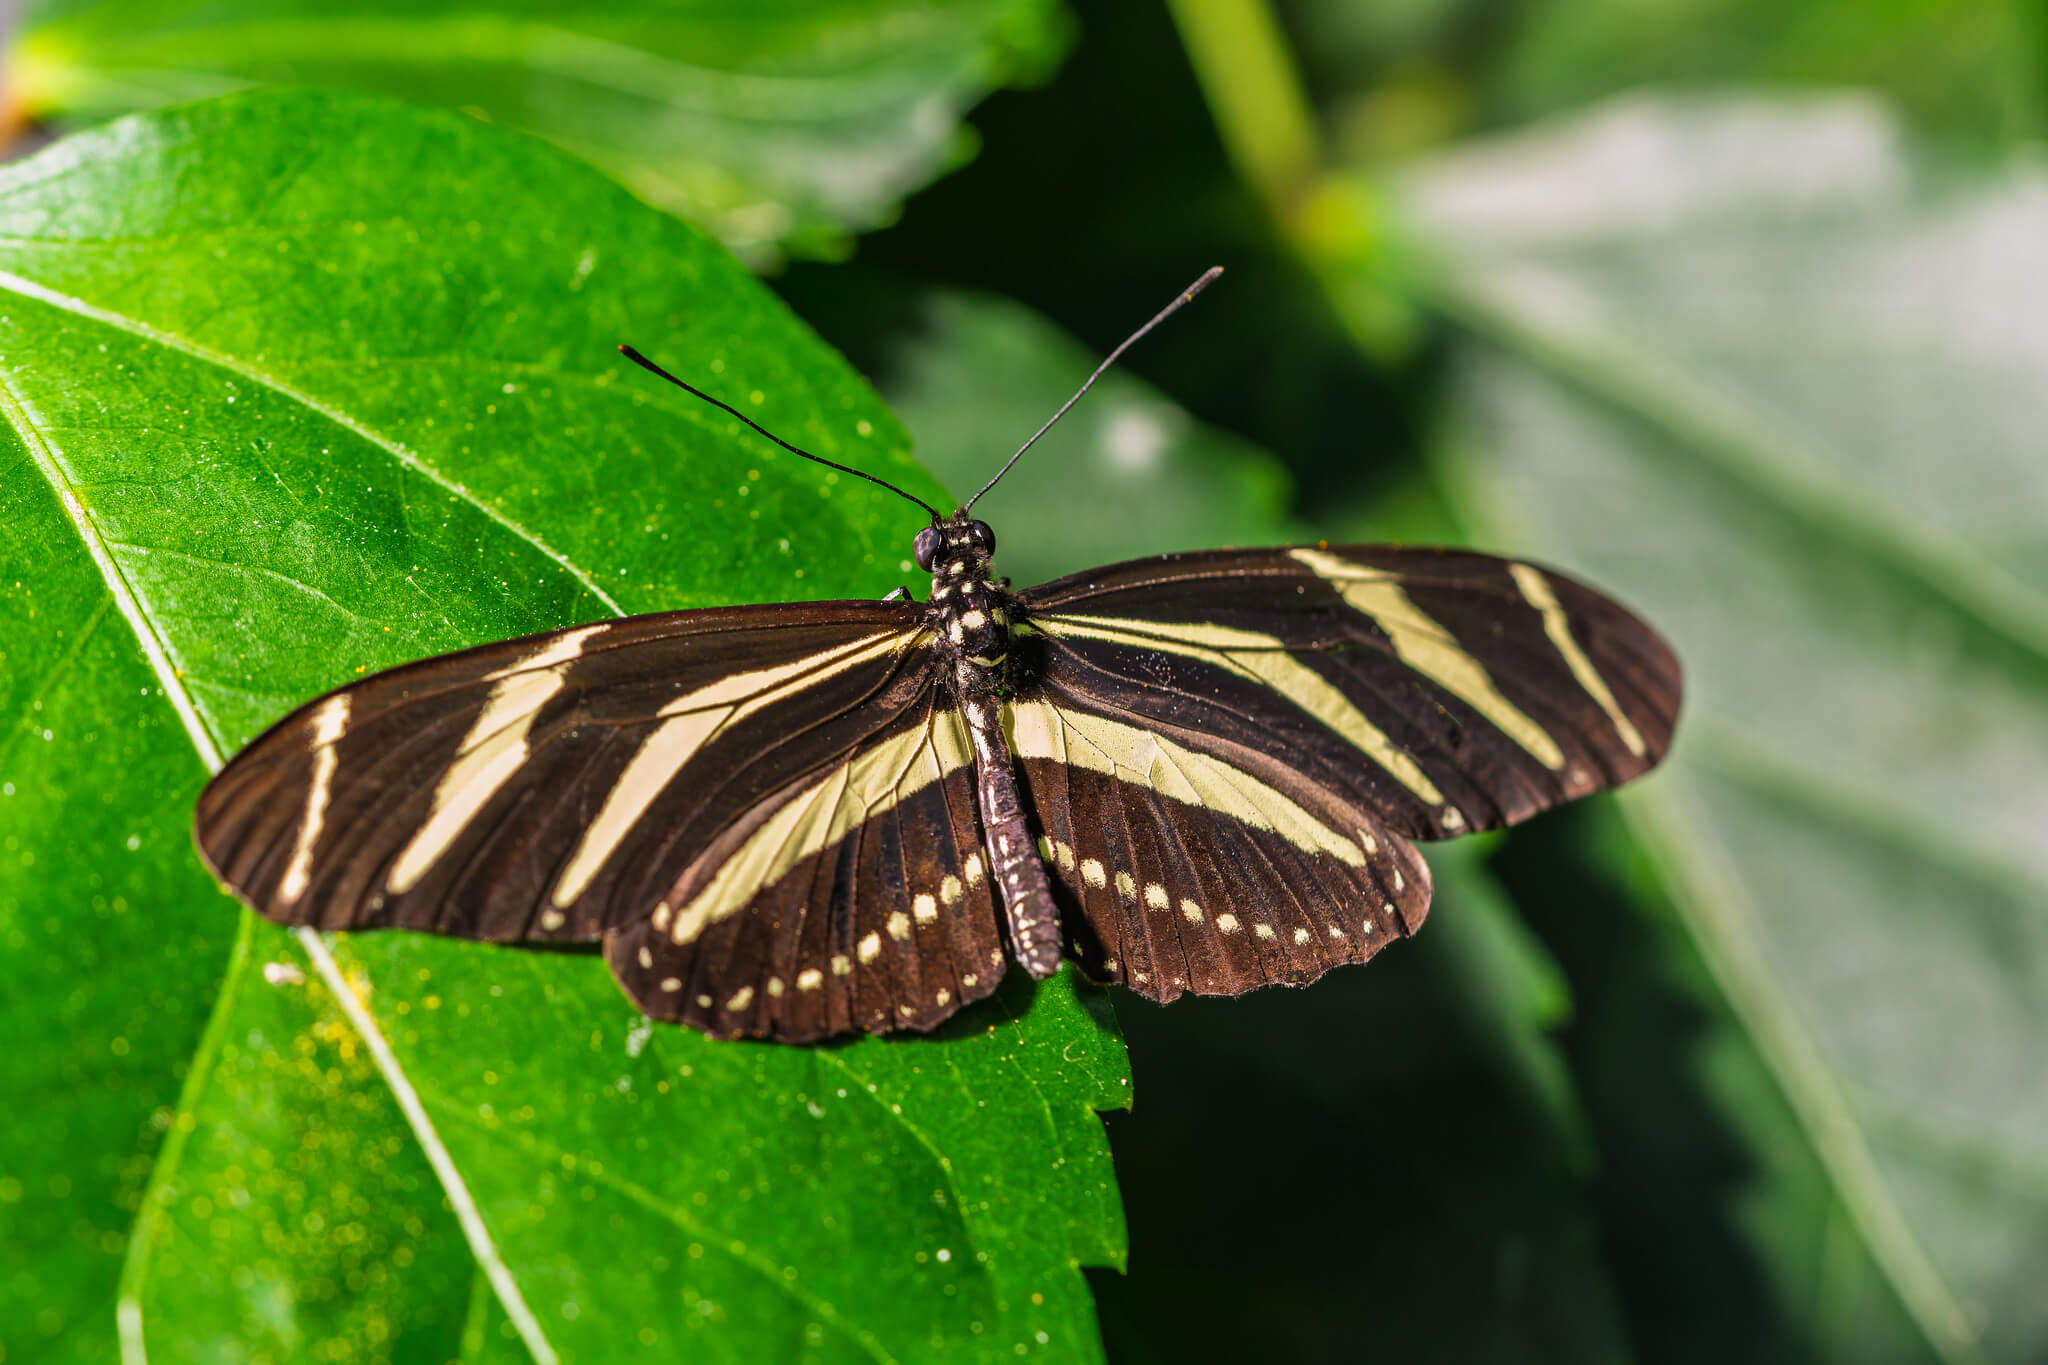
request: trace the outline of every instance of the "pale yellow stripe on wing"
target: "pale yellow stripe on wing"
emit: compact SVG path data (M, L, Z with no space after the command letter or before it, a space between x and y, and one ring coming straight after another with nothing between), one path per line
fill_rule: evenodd
M387 879L387 889L395 894L410 890L527 759L530 729L540 710L563 686L566 668L580 656L584 640L606 627L601 624L565 632L535 653L486 676L496 684L458 748L456 759L437 782L428 816L394 862Z
M1048 613L1033 622L1041 631L1054 637L1077 636L1164 650L1202 660L1263 684L1346 739L1422 800L1440 806L1445 799L1416 762L1355 707L1343 693L1320 674L1294 658L1277 638L1259 633L1200 623L1171 623Z
M1634 756L1641 757L1646 753L1646 745L1638 730L1618 705L1606 683L1572 634L1566 614L1549 583L1542 573L1529 565L1515 563L1509 565L1510 572L1526 601L1541 613L1546 633L1580 685L1604 710L1625 745Z
M584 892L644 813L693 756L722 728L755 712L800 686L820 682L861 662L907 648L921 636L893 630L787 663L721 678L664 705L658 714L663 718L626 763L557 882L551 897L554 907L565 908Z
M1152 731L1079 711L1062 711L1050 702L1014 699L1005 704L1004 719L1012 752L1021 757L1063 762L1138 786L1181 803L1212 811L1253 828L1276 833L1299 849L1328 854L1353 867L1364 865L1365 855L1355 842L1327 826L1286 795L1221 760L1190 750Z
M286 901L297 902L309 884L312 854L323 827L337 761L334 746L346 728L351 702L345 692L330 697L315 713L311 744L314 750L314 770L292 855L279 888L280 894Z
M1482 665L1461 647L1450 633L1413 603L1401 587L1397 575L1383 569L1352 563L1316 549L1296 548L1289 555L1332 583L1349 606L1372 619L1389 637L1400 660L1459 697L1550 770L1563 768L1564 754L1551 736L1501 694Z
M708 927L740 912L802 862L841 841L862 824L973 763L965 727L957 710L935 706L924 724L868 746L774 812L731 853L676 915L670 935L677 944L691 943Z

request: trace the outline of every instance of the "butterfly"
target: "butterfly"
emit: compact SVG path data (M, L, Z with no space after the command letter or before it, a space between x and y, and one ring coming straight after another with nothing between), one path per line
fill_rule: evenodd
M368 677L302 706L234 756L200 796L197 844L222 883L271 920L324 930L408 929L509 944L599 944L618 982L645 1013L714 1035L805 1042L856 1031L927 1030L994 990L1012 962L1042 980L1072 957L1084 973L1159 1001L1305 983L1416 932L1430 906L1431 876L1414 843L1504 826L1647 772L1669 748L1682 688L1678 660L1654 630L1613 601L1551 568L1464 550L1328 544L1172 554L1099 568L1019 591L994 574L995 533L971 508L1122 353L1217 276L1213 269L1119 347L985 486L950 516L867 473L832 465L906 497L930 515L912 545L930 597L738 606L616 618L431 658ZM804 456L736 410L622 346L626 356Z

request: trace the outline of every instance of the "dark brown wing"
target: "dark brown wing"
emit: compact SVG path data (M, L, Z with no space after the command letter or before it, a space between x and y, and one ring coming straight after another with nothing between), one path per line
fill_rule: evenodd
M1334 964L1361 961L1423 920L1430 893L1426 867L1408 841L1501 826L1647 771L1668 749L1682 685L1676 657L1648 626L1616 604L1552 570L1469 552L1353 546L1181 554L1094 570L1021 593L1020 690L1005 712L1077 954L1088 969L1162 1001L1182 993L1235 994L1266 983L1306 983Z
M1208 736L1258 749L1272 764L1374 811L1400 833L1431 839L1510 824L1569 799L1619 784L1653 767L1669 745L1682 688L1677 659L1653 629L1612 601L1552 570L1466 551L1340 546L1173 555L1104 568L1028 590L1019 599L1031 632L1019 655L1063 704L1186 731L1199 748Z
M272 920L327 929L402 927L488 940L588 941L644 918L726 827L767 797L833 764L928 703L933 658L917 604L842 602L668 613L609 621L433 658L377 675L304 706L234 757L201 796L194 833L221 880Z
M754 1036L801 1042L855 1030L928 1029L994 988L1007 967L981 841L968 739L960 711L932 676L919 697L880 729L811 774L767 796L721 832L664 893L650 913L606 936L606 956L622 985L649 1014L720 1036Z
M1341 795L1263 764L1247 746L1219 736L1202 736L1103 714L1046 686L1006 704L1004 720L1062 908L1070 951L1093 977L1120 982L1162 1003L1186 993L1233 995L1268 984L1306 984L1333 965L1361 961L1420 926L1429 903L1429 872L1413 845Z

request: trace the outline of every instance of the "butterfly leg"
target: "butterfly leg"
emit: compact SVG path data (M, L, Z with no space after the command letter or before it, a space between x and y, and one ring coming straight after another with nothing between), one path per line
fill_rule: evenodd
M1061 928L1048 877L1023 812L1014 767L998 720L999 708L979 700L969 700L965 708L976 761L976 785L986 847L1002 898L1011 949L1032 978L1043 979L1055 974L1061 963Z

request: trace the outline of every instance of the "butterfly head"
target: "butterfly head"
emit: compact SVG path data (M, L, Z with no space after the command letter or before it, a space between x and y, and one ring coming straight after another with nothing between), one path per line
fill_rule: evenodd
M941 580L967 578L977 580L987 578L995 547L994 533L986 523L962 512L943 522L934 522L921 530L914 541L913 552L919 566Z

